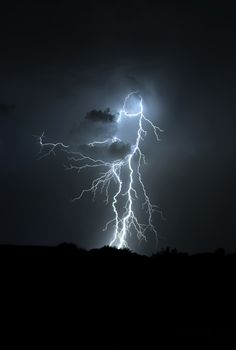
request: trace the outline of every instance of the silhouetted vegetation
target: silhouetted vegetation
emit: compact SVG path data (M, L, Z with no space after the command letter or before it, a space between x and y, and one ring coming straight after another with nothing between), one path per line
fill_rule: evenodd
M206 252L191 254L184 252L180 252L175 249L169 247L163 248L159 251L151 256L140 255L132 251L127 248L123 249L118 249L115 247L105 246L101 248L86 250L78 247L73 243L68 243L64 242L56 246L32 246L24 245L26 246L10 245L0 245L0 252L2 256L5 253L10 254L12 253L22 255L41 253L43 255L48 253L53 256L53 254L58 255L68 255L72 254L78 257L99 258L109 258L124 259L144 261L156 261L165 258L171 259L176 258L192 260L195 259L205 259L207 258L211 260L223 259L227 260L232 259L236 259L236 253L232 253L228 254L221 248L217 249L212 252Z

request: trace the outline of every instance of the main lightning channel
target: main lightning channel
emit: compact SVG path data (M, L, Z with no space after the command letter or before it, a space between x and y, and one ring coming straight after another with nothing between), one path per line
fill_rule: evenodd
M94 201L98 190L105 193L105 204L111 203L111 207L114 215L112 219L106 223L103 231L107 230L111 225L113 231L113 235L109 245L119 248L129 248L128 243L128 238L134 231L138 240L147 240L147 232L151 231L157 236L157 231L153 223L152 218L154 212L161 212L156 205L152 204L147 193L142 177L141 166L147 162L141 146L142 142L147 135L147 131L144 127L145 124L152 128L156 140L159 141L158 133L163 131L159 127L155 125L144 115L143 100L141 95L137 91L129 93L125 98L122 109L120 111L117 120L118 124L123 118L138 117L138 125L135 144L131 148L131 152L122 159L109 162L102 159L97 159L79 152L70 151L69 146L60 143L43 143L44 133L37 138L40 146L40 159L55 153L55 150L59 148L66 153L69 164L66 166L66 170L76 170L78 173L83 170L89 168L94 168L103 169L103 172L93 180L90 187L82 190L80 194L73 199L73 201L81 199L85 193L92 193ZM147 219L145 223L140 222L134 206L134 201L139 199L142 195L142 208L146 210ZM116 137L100 141L94 141L88 144L89 147L93 147L122 141ZM138 110L132 113L128 107L131 98L138 98ZM127 181L122 180L122 169L128 169L128 189L123 193L124 183ZM125 199L124 209L120 214L118 208L120 196ZM115 183L117 189L110 200L111 194L111 183ZM141 192L138 196L139 188L141 188Z

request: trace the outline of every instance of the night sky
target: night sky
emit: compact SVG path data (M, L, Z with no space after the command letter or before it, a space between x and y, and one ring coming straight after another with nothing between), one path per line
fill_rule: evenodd
M144 170L144 178L152 201L161 207L166 220L157 215L154 220L159 232L159 248L168 246L190 252L210 251L222 247L230 251L236 251L235 196L235 104L236 82L235 12L231 3L220 1L83 1L72 2L56 1L10 2L0 11L0 181L1 216L0 244L56 245L62 242L72 242L83 248L89 249L109 244L111 232L101 232L110 214L101 196L93 204L88 194L81 201L71 202L87 182L89 175L86 171L78 176L71 172L66 172L63 166L65 160L62 153L37 161L39 148L35 135L40 135L44 130L47 142L61 141L67 144L84 143L95 135L103 137L108 130L98 130L92 126L80 129L86 115L90 110L110 108L115 114L120 108L127 93L136 89L142 94L148 117L165 131L157 144L151 133L144 146L148 163ZM134 239L133 249L141 253L151 254L156 251L155 238L150 234L148 243L137 244Z

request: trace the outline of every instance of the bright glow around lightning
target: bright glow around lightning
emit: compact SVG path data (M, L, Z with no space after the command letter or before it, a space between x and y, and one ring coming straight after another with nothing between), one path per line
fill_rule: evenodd
M159 132L163 131L144 115L143 100L141 96L138 92L131 92L125 98L122 109L120 111L117 119L117 123L121 122L123 118L137 118L138 124L135 143L131 147L131 151L122 159L111 161L106 161L102 159L97 159L81 153L70 151L70 147L61 143L44 143L44 132L38 139L40 146L40 159L52 154L56 155L56 150L59 149L67 153L69 164L65 170L76 170L78 173L86 169L93 168L102 169L102 174L99 170L99 176L93 179L90 187L82 190L80 194L73 199L73 201L79 200L87 193L91 193L94 200L98 191L105 193L105 203L110 204L114 216L105 225L104 231L110 228L112 232L112 236L109 245L119 248L128 248L128 238L135 235L139 241L143 240L147 241L147 233L151 231L157 236L157 231L153 223L152 218L154 212L161 213L157 206L152 204L146 190L142 177L141 167L146 163L145 155L142 150L142 143L147 135L147 131L145 128L148 124L152 130L157 141L159 141ZM100 145L111 144L122 141L116 137L104 140L96 140L88 144L89 147L94 147ZM140 222L135 207L135 202L140 200L142 203L142 209L145 210L146 218L146 222ZM133 109L131 103L135 97L138 101ZM122 176L124 169L128 172L128 176ZM111 189L111 185L116 187L115 193ZM120 207L124 200L123 211Z

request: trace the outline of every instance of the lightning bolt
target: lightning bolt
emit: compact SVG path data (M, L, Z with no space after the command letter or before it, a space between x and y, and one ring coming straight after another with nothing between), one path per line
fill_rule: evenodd
M131 152L122 159L109 162L101 159L97 159L79 152L75 152L70 150L69 146L62 143L44 143L44 133L37 138L40 146L40 152L39 160L52 154L55 155L58 148L67 153L67 157L69 164L65 166L66 170L74 170L78 173L85 169L96 168L103 170L92 182L90 187L82 190L80 194L73 199L73 201L79 200L87 193L92 193L93 201L98 191L105 194L105 204L111 203L111 207L113 212L113 218L107 222L103 230L106 231L111 226L113 231L113 235L109 245L119 248L129 248L127 240L134 232L139 241L147 240L147 232L152 231L157 238L157 231L152 221L153 213L156 212L162 214L157 205L152 204L146 190L142 177L141 168L142 164L146 164L145 154L142 151L142 143L147 135L146 124L151 128L157 141L160 140L158 134L163 131L144 115L143 100L141 95L136 91L128 94L124 100L123 106L118 115L117 122L121 122L122 118L138 118L138 125L135 142L131 148ZM147 219L145 223L139 221L134 204L142 196L142 209L145 209ZM94 147L99 145L110 144L121 141L116 137L100 141L94 141L88 144L89 147ZM133 113L129 111L128 104L133 96L138 99L138 110ZM122 169L128 170L128 179L122 180ZM123 207L123 211L119 213L119 205L125 197L125 203ZM111 183L115 184L116 190L111 199ZM125 186L128 182L128 189L124 191ZM139 188L141 190L138 196Z

